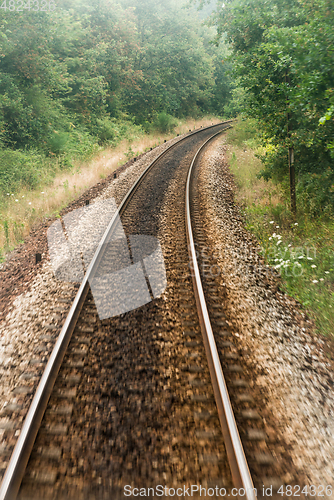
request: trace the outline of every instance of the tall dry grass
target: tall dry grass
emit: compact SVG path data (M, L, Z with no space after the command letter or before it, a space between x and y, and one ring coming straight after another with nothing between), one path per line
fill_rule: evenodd
M42 187L37 190L23 190L10 196L5 208L0 213L0 263L6 253L14 248L25 239L34 225L39 223L43 218L56 215L72 201L78 197L86 190L91 187L114 171L119 166L126 163L128 159L144 152L172 138L177 134L181 135L191 130L210 125L221 121L217 118L208 117L201 119L189 119L180 121L174 132L169 134L153 133L134 140L124 140L116 148L107 148L99 152L91 161L77 164L69 171L57 174L52 184Z
M254 151L249 148L243 148L229 144L227 152L227 158L229 162L231 171L234 175L238 188L236 195L236 201L243 207L258 205L262 207L269 206L275 207L279 204L283 203L283 193L279 186L274 184L271 180L267 181L261 178L256 177L263 168L261 161L254 155Z
M255 154L259 147L256 141L256 124L249 120L244 122L240 120L228 134L227 143L229 164L237 185L236 199L243 209L247 229L255 235L262 250L262 255L268 265L276 269L281 276L280 287L291 296L297 299L307 310L309 315L314 319L318 332L332 338L334 329L334 256L333 247L334 225L333 220L322 216L315 218L303 211L299 210L296 218L290 213L289 198L280 185L257 177L263 166Z

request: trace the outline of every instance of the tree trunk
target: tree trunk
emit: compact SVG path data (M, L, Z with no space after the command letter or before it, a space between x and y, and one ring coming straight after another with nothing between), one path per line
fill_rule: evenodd
M288 162L289 168L290 190L290 196L291 212L296 216L296 198L295 179L294 156L294 148L290 146L288 148ZM289 105L289 97L287 96L288 107L287 120L287 136L289 140L291 136L289 124L290 120ZM286 83L290 85L291 81L289 75L285 72L285 79Z
M296 197L295 182L295 178L294 157L294 150L291 146L288 151L289 161L289 165L290 187L290 192L291 210L294 215L296 214Z

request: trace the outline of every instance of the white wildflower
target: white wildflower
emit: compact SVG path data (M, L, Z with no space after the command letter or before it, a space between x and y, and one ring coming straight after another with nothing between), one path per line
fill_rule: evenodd
M312 280L312 283L318 283L318 280Z
M311 268L316 268L317 266L313 264L312 266L311 264Z
M268 222L271 224L272 224L275 222L273 221Z

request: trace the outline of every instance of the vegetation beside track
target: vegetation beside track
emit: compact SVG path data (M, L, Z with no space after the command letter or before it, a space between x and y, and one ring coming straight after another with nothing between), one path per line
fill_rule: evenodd
M204 127L220 121L215 117L208 116L198 119L191 118L180 120L168 119L167 123L157 124L148 134L139 127L128 128L126 136L115 147L101 146L92 144L86 155L79 157L71 166L63 167L61 158L53 159L44 158L41 154L29 152L29 158L22 156L21 168L17 170L18 184L14 184L15 178L11 179L13 189L5 194L6 198L0 204L0 262L4 260L6 254L22 243L34 224L46 217L57 216L62 209L88 189L133 157L145 152L169 139L199 127ZM33 181L25 185L21 183L29 175ZM7 150L6 154L10 157L11 152Z
M282 281L282 289L295 298L306 308L315 322L320 333L333 337L334 327L334 252L333 248L334 232L334 222L332 217L324 214L315 215L304 207L299 209L295 218L290 212L289 190L285 184L275 183L271 180L265 181L259 174L263 166L259 158L263 152L258 137L258 123L254 120L240 120L228 134L228 160L237 185L236 201L241 205L248 228L258 239L266 263L275 268L280 273Z
M31 6L28 0L20 9L20 2L3 2L0 16L0 257L24 238L32 224L40 217L58 210L83 189L104 176L120 162L134 155L134 149L142 151L164 139L181 123L189 122L188 116L198 120L208 115L222 116L233 84L227 73L229 65L220 65L227 47L214 47L210 42L214 35L212 29L202 24L201 16L192 8L184 8L186 1L124 0L50 0L43 11ZM84 167L85 162L91 162L92 168Z
M260 153L263 164L261 170L264 178L290 184L292 212L296 212L296 201L315 215L329 215L334 212L334 43L334 17L333 0L216 0L210 23L217 28L216 40L230 49L226 60L233 65L232 73L236 86L232 92L232 101L242 114L257 119L264 148ZM192 0L202 6L206 0Z

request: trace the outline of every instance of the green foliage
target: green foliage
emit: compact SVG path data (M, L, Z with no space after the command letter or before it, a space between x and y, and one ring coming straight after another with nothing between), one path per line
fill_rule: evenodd
M5 235L6 245L8 248L9 244L9 228L8 221L6 220L3 221L3 226Z
M120 136L120 129L115 119L103 118L105 119L96 119L96 127L93 128L94 133L98 138L99 144L107 143L112 144L116 141L116 138Z
M58 132L54 131L54 132L48 141L48 149L53 153L57 155L61 155L60 154L65 152L67 143L69 138L69 134L65 132Z
M162 133L168 133L173 131L178 124L178 121L172 116L165 112L161 112L154 119L152 124L154 129L155 129Z
M229 132L228 143L233 145L233 154L230 164L238 186L238 200L243 202L244 215L248 229L255 235L259 243L264 260L269 267L274 268L281 278L280 287L290 295L294 297L304 306L315 321L319 331L326 335L332 335L334 326L334 297L333 293L334 277L334 261L333 240L334 226L333 219L324 214L315 218L305 212L300 211L295 221L288 209L288 195L276 192L273 185L257 178L257 168L252 168L252 156L248 147L257 146L257 131L256 122L250 122L245 120L237 123L236 127ZM309 202L314 203L314 193L309 196ZM302 193L298 193L300 205L302 202ZM244 152L246 147L248 154L246 158ZM319 193L323 192L319 183ZM247 196L250 189L252 196Z
M328 217L333 216L333 210L334 202L333 204L334 186L334 171L329 167L326 169L317 173L305 172L301 177L297 187L297 195L303 208L310 214L315 215L319 212L319 207L321 207L322 213Z
M15 12L0 10L0 34L2 43L0 53L0 145L3 162L0 173L0 191L15 191L21 186L33 187L39 182L41 171L39 165L49 165L51 157L62 168L70 168L74 159L89 158L102 144L115 145L123 138L128 138L152 127L164 132L173 130L176 124L174 116L194 116L206 111L222 110L229 97L231 82L218 62L222 51L210 45L210 30L202 25L199 18L173 0L163 2L131 0L91 0L59 0L55 12L37 12L26 10L22 16ZM36 164L36 155L40 155Z
M288 148L294 148L295 169L298 183L297 189L304 204L300 207L315 213L328 212L334 205L333 189L334 123L332 116L334 105L334 12L331 0L251 0L231 0L227 1L218 0L214 18L214 22L218 30L218 38L223 37L229 42L232 53L230 57L235 77L241 90L231 92L239 92L244 113L258 120L259 127L263 134L262 141L265 152L260 156L264 164L263 177L285 183L288 178ZM232 106L233 98L227 106Z
M109 144L110 146L114 146L123 139L125 138L130 140L141 134L143 130L140 126L136 125L131 121L126 119L126 115L124 119L118 118L118 119L106 117L102 119L96 119L96 124L90 128L94 134L97 138L100 145L105 144Z
M235 118L239 115L242 115L245 111L245 90L241 87L236 85L235 87L231 87L229 98L223 108L223 114L227 117Z
M240 116L239 119L236 123L233 123L233 127L229 133L229 142L239 147L251 147L255 149L259 144L258 137L258 122L254 119L243 120Z
M297 223L292 222L282 227L280 219L287 222L286 214L282 217L282 211L276 208L276 213L266 207L266 214L265 219L259 216L251 206L247 212L247 219L252 222L252 230L261 242L263 255L267 263L276 269L282 279L282 287L290 295L294 297L310 310L320 332L326 335L332 335L334 323L334 296L331 290L334 282L334 255L331 236L334 230L333 223L319 218L315 221L307 217L300 217Z
M132 70L135 85L127 86L122 94L122 100L127 112L136 117L137 123L152 122L156 113L163 112L178 117L194 115L205 111L209 111L218 103L214 93L219 96L219 90L215 81L215 72L219 67L216 59L218 50L214 50L210 44L211 34L209 30L203 27L197 15L186 9L181 10L179 4L173 0L168 0L164 2L152 0L141 2L137 0L123 0L123 5L133 9L139 48L133 60Z
M24 152L20 151L14 151L7 149L0 149L0 204L3 204L7 198L23 187L31 188L32 189L38 186L42 179L46 181L52 176L52 171L46 163L42 155L35 151Z

